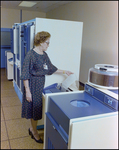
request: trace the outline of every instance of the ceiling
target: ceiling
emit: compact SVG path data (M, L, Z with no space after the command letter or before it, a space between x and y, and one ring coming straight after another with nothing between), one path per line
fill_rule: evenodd
M30 2L34 2L38 3L31 7L25 7L17 6L23 1L1 1L1 7L4 8L15 9L24 10L33 11L37 11L47 13L47 12L52 10L62 5L73 2L74 1L28 1Z

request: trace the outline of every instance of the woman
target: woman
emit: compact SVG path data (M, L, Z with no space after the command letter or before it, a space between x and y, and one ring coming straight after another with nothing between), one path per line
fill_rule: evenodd
M22 118L30 119L31 125L32 126L28 129L29 133L33 139L37 142L39 143L43 143L42 139L39 136L37 129L37 121L41 119L42 119L42 94L45 82L45 75L50 75L54 73L63 74L65 74L64 73L68 75L72 74L72 72L63 70L60 70L52 64L46 52L45 52L49 46L51 34L47 32L43 31L42 32L38 32L35 36L34 41L35 48L32 49L28 51L23 63L22 71L21 76L22 81L23 79L24 87L22 103Z

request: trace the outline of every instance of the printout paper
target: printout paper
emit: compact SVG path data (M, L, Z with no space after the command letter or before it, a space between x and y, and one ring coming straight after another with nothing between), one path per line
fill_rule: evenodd
M66 78L67 79L62 82L62 86L67 89L67 88L77 80L76 77L76 75L74 74L72 74Z

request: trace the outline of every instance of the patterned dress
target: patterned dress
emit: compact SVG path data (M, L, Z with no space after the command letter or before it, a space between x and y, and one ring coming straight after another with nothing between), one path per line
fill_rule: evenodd
M57 69L51 62L46 52L43 53L43 55L41 55L37 53L32 49L29 51L28 51L23 63L21 76L20 79L23 80L27 80L29 81L29 85L32 96L32 102L28 102L26 99L26 97L25 86L23 91L22 106L22 115L21 113L22 118L30 119L33 118L34 120L38 120L42 119L42 94L45 82L45 76L46 74L49 75L53 74Z

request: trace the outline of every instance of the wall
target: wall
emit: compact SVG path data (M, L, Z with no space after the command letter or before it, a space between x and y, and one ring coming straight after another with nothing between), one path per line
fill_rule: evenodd
M20 21L20 11L15 9L11 9L1 8L1 28L12 28L12 25L14 25L14 23L19 23Z
M79 81L83 83L87 82L89 68L93 67L96 63L103 64L109 64L118 65L118 2L116 1L76 1L59 7L47 13L46 14L46 18L58 19L65 20L79 21L83 22L83 29L82 50L81 59L80 72L80 76Z
M20 14L20 10L14 9L1 8L1 28L12 28L12 25L14 25L14 23L20 23L20 16L21 18ZM33 19L37 17L41 18L45 18L46 17L46 13L41 12L31 11L22 10L22 22L23 22Z
M40 18L46 18L46 13L41 12L31 11L22 10L22 22L24 22L30 20L31 20L37 17Z

